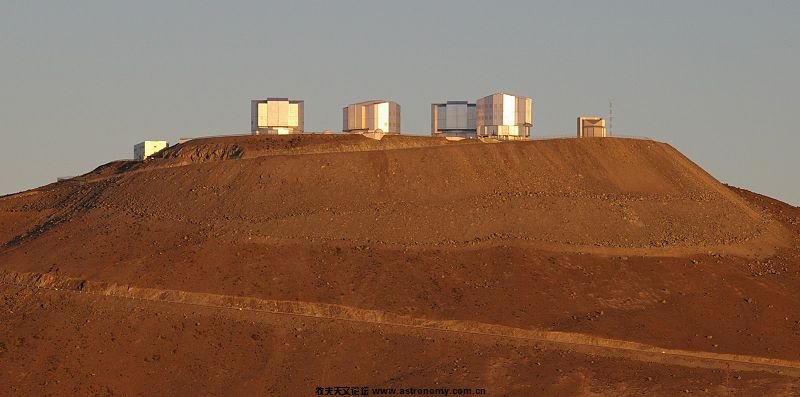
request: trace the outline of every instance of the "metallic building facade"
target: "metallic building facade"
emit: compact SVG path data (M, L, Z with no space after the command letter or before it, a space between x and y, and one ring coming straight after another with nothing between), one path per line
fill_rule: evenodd
M579 138L590 137L606 137L607 133L604 119L599 117L577 117L577 135Z
M144 160L148 158L169 146L167 141L145 141L134 145L134 160Z
M354 133L377 132L399 134L401 129L400 122L400 105L393 101L373 100L349 105L343 108L343 132Z
M262 100L251 100L251 132L256 135L261 134L286 134L303 133L304 129L304 101L300 100L291 100L287 98L269 98Z
M473 138L477 138L476 127L476 104L471 104L466 101L448 101L445 103L431 104L431 135L436 136Z
M503 140L525 140L529 138L533 122L532 112L533 104L530 97L512 95L504 93L496 93L476 100L476 128L477 136L493 138Z

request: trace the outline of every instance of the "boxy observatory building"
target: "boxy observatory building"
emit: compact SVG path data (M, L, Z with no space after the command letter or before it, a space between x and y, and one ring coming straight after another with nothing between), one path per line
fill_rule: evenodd
M400 105L394 101L376 100L362 102L349 105L343 108L343 132L352 133L360 133L379 132L396 134L400 134Z
M268 98L263 100L251 100L251 131L253 135L266 134L276 134L281 135L288 134L303 133L304 129L304 100L291 100L287 98Z
M520 96L503 93L496 93L476 100L476 128L477 136L502 140L528 140L533 123L532 112L533 103L531 97Z
M594 137L606 137L607 133L604 119L600 117L578 117L577 122L577 138Z
M431 104L431 136L477 138L476 127L476 104L471 104L466 101L448 101L445 103Z
M169 146L167 141L156 141L148 140L134 145L134 160L145 160L149 158L160 151L167 148Z

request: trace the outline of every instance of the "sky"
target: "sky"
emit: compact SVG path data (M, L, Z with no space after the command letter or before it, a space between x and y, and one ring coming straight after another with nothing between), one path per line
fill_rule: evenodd
M426 135L430 133L430 104L447 100L471 100L499 91L531 96L534 102L533 136L574 135L577 115L607 116L613 98L613 134L649 137L672 145L721 181L800 205L800 160L796 153L800 147L800 2L792 1L484 1L148 1L126 2L1 0L0 9L0 195L51 183L58 177L79 175L111 160L131 158L134 144L144 140L242 133L249 132L251 98L286 97L305 100L306 131L341 130L341 108L349 103L379 98L401 103L403 133Z

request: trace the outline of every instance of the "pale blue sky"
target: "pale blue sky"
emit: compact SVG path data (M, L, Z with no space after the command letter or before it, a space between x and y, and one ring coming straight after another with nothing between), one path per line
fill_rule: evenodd
M342 105L376 97L400 102L405 133L429 134L430 102L475 98L502 90L534 98L534 136L573 134L578 114L607 115L609 97L614 98L614 133L647 136L672 144L723 182L741 186L798 205L800 198L798 117L800 113L800 1L554 1L550 2L392 1L174 2L158 1L0 1L0 136L2 143L0 195L48 183L59 176L78 175L111 160L132 157L132 146L140 140L244 132L249 129L249 99L282 95L305 100L307 131L340 130Z

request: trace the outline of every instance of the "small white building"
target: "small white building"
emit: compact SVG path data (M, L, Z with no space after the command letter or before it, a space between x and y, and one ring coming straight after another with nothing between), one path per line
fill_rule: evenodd
M168 141L144 141L134 146L134 160L144 160L150 157L156 153L168 147Z
M607 133L604 119L600 117L590 117L584 116L582 117L578 117L577 122L577 135L579 138L590 137L606 137Z

